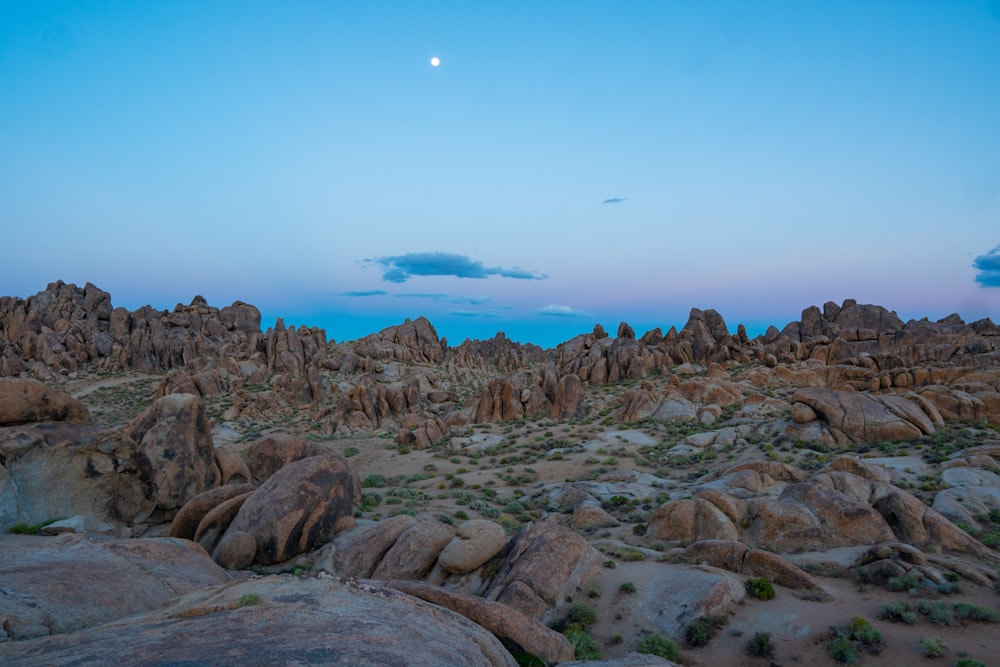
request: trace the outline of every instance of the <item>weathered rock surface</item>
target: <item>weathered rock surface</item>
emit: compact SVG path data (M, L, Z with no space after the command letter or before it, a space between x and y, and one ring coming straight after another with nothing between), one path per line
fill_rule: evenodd
M171 523L169 533L170 537L178 537L193 540L200 524L206 514L222 503L234 497L252 492L255 488L249 484L235 484L221 486L205 491L188 501L174 517Z
M439 566L445 571L452 574L466 574L480 567L502 550L507 540L505 529L496 522L484 520L467 520L455 528L455 537L441 550L437 560Z
M918 404L901 397L888 395L879 396L811 387L798 390L792 397L793 402L803 404L811 409L832 427L840 430L854 443L888 441L892 442L918 439L923 436L932 434L936 431L930 419Z
M38 523L63 517L82 516L86 531L131 536L133 528L149 520L157 505L156 469L153 463L129 437L89 426L64 423L47 423L0 429L0 533L17 523Z
M83 424L91 423L90 413L84 404L61 391L50 387L39 381L26 378L0 378L0 426L25 424L34 422L61 421Z
M440 552L451 542L455 532L452 528L440 522L434 520L419 522L403 532L385 554L372 574L372 578L384 580L399 579L421 579L431 570Z
M505 605L468 595L449 591L430 585L407 581L391 581L386 585L407 594L441 606L460 614L492 633L513 653L530 653L550 664L570 661L574 656L573 647L565 636Z
M353 508L360 500L360 482L342 457L335 453L298 460L282 468L272 476L245 501L227 530L246 532L254 536L257 544L255 563L268 565L283 561L321 545L335 534L354 525Z
M206 664L237 667L252 664L356 665L361 667L466 665L472 667L516 667L516 662L495 636L459 614L390 589L372 585L285 576L271 577L214 587L187 595L160 611L96 627L72 634L0 644L0 662L28 667L58 664L96 665L148 663L151 655L164 664ZM240 607L240 597L252 594L259 596L259 603ZM247 628L267 628L249 639Z
M293 436L285 436L278 435L265 437L255 442L243 451L242 455L247 464L255 482L259 483L266 480L283 467L295 461L315 456L331 453L331 449L324 445Z
M326 553L330 547L325 547L317 556L317 563L329 572L357 578L371 578L376 568L388 551L405 531L415 526L419 521L411 516L400 514L377 523L373 526L365 528L359 527L344 534L336 539L332 554ZM329 560L329 564L323 565Z
M684 625L697 618L715 616L726 613L730 607L742 600L746 594L742 581L723 570L704 566L674 566L667 572L653 579L643 593L639 603L647 618L654 622L660 631L677 639L683 638Z
M124 433L137 443L142 454L149 459L153 473L152 480L156 488L156 505L163 510L176 510L200 493L221 483L221 474L216 464L210 425L201 399L191 394L172 394L157 400L124 429Z
M22 664L4 654L5 640L19 640L51 634L70 633L98 624L159 608L177 596L229 581L229 577L201 548L188 541L172 538L113 540L99 539L73 534L58 537L0 536L0 662ZM48 658L48 664L59 663L55 658Z

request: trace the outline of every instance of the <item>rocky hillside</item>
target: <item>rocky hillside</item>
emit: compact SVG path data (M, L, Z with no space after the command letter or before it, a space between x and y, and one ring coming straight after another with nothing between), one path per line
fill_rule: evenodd
M766 659L830 661L832 645L865 653L865 665L921 660L915 628L944 635L952 651L983 657L1000 648L981 624L997 618L1000 530L1000 328L987 319L967 324L959 317L903 322L885 307L848 302L807 308L800 319L751 340L741 326L733 335L719 313L694 309L683 328L637 335L623 322L613 338L600 327L547 350L497 337L450 347L422 317L351 342L328 341L324 330L283 326L261 331L258 309L240 302L218 309L199 297L170 311L115 309L106 291L57 282L31 298L0 297L0 531L45 532L62 537L3 537L0 657L15 664L50 664L79 649L95 665L115 651L137 665L152 651L185 661L208 650L193 640L184 653L169 637L183 635L224 647L211 664L246 664L246 658L326 664L415 664L406 645L432 635L450 638L422 664L548 664L599 655L633 664L662 664L649 651L694 664L766 664ZM280 623L291 611L328 630L247 647L235 633L241 622ZM879 652L865 638L830 636L828 627L857 615L878 624ZM358 618L413 618L397 644L356 626ZM105 576L80 576L84 561L116 575L123 591L162 591L108 595ZM763 585L778 592L772 604L759 597ZM110 638L132 637L120 648Z

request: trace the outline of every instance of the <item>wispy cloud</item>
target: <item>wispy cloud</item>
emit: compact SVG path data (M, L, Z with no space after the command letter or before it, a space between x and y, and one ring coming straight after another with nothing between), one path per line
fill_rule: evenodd
M978 272L975 278L975 282L985 287L1000 287L1000 246L998 246L984 254L976 257L972 265Z
M435 293L395 293L391 296L395 298L407 298L428 299L437 302L444 302L456 304L484 305L492 302L492 298L480 295L480 296L465 297L459 296L454 297L447 294Z
M341 292L339 296L358 298L376 296L383 296L387 294L387 292L383 290L371 290L367 291L355 291Z
M463 255L440 252L426 252L424 253L409 253L404 255L374 258L365 261L381 266L383 273L383 280L396 283L403 283L415 276L452 276L460 278L482 279L492 276L497 276L515 279L540 280L547 279L546 275L516 267L511 268L497 267L487 267L481 262Z
M602 204L618 204L627 201L627 198L614 197L603 200Z
M450 315L462 317L473 318L477 317L482 318L493 319L503 317L507 315L506 311L512 310L510 306L504 306L499 308L477 310L455 309L449 311Z
M536 309L535 313L542 315L560 317L594 317L590 313L564 305L550 304L543 307Z

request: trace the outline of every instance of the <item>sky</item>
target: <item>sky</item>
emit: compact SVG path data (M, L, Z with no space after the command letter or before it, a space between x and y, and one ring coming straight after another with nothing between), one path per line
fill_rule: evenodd
M799 318L804 307L851 298L893 309L904 319L950 315L1000 320L1000 0L878 0L719 2L713 0L426 2L0 0L0 294L27 298L55 280L104 288L116 306L168 309L201 295L218 308L240 299L261 309L264 329L276 322L323 327L333 340L351 340L423 314L452 345L504 331L510 339L550 347L601 324L612 334L623 320L640 334L654 327L683 326L692 307L720 311L733 331L742 322L754 334Z

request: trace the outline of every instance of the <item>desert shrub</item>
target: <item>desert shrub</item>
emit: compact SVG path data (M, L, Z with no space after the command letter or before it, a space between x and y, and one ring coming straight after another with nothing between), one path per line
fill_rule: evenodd
M636 652L643 654L650 654L658 656L668 660L676 661L679 656L679 650L676 644L669 638L662 635L648 635L641 640L636 648Z
M385 486L385 479L383 475L379 474L368 474L362 481L361 486L366 488L371 487L381 487Z
M572 625L563 633L574 649L574 655L577 660L600 660L601 658L597 641L583 628L576 625Z
M685 640L688 645L692 647L699 647L707 644L711 636L712 625L704 618L696 618L685 625L684 632Z
M757 632L748 640L746 650L751 655L765 657L769 657L773 655L773 650L771 634L766 632Z
M960 619L981 622L997 622L1000 617L994 610L967 603L957 603L953 605L954 614Z
M570 607L566 620L567 626L577 625L584 627L588 627L592 625L596 622L596 611L592 608L584 604L576 603Z
M961 658L956 662L955 667L986 667L985 663L976 659L965 657Z
M249 592L241 595L238 600L238 606L241 608L258 604L261 600L260 594L253 592Z
M881 647L884 642L884 638L881 632L872 626L868 620L860 616L856 616L852 618L850 627L851 631L851 637L857 642L863 646L870 652L877 652Z
M383 499L380 494L373 492L362 494L362 500L359 509L361 512L365 512L373 510L381 504Z
M927 616L930 621L938 625L943 626L957 625L958 622L952 609L946 602L933 602L922 600L918 606L919 611Z
M24 523L19 523L9 528L8 532L12 534L33 535L39 533L42 528L63 519L58 518L32 524Z
M890 578L886 584L886 588L891 591L906 591L908 592L917 590L921 583L922 577L915 572L911 571L901 575Z
M359 448L354 446L349 446L344 449L343 454L345 458L349 458L356 455L360 452Z
M775 592L772 584L765 578L749 578L746 582L745 586L748 593L754 597L761 600L770 600L775 598Z
M634 583L630 582L624 582L619 586L619 591L625 593L636 593L637 589Z
M947 644L940 638L927 638L921 637L919 641L921 648L921 650L926 657L940 657L948 648Z
M878 618L883 620L898 621L911 625L915 623L918 619L915 607L912 603L900 601L896 601L886 604L881 607L878 613Z
M517 652L512 654L519 667L547 667L547 663L536 655L524 652Z
M849 639L845 637L838 637L829 642L828 649L832 658L837 662L841 664L851 665L857 663L859 657L853 642Z

